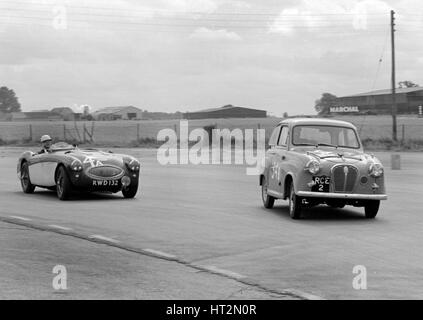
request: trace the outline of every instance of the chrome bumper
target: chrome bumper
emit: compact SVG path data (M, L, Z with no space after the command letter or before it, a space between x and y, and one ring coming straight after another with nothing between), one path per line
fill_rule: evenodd
M301 197L310 197L325 198L342 199L363 200L387 200L387 195L385 194L356 194L336 193L332 193L314 192L302 191L298 191L296 194Z

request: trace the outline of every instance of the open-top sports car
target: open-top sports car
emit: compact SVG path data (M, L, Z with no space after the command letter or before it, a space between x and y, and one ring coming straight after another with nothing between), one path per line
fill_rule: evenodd
M341 208L348 205L365 207L365 218L374 218L377 214L381 200L388 199L385 193L384 172L382 164L375 156L364 153L356 128L351 123L335 120L312 118L294 118L281 121L272 134L269 141L270 148L266 153L263 171L260 177L261 190L263 203L266 208L272 208L276 199L289 199L289 211L292 218L297 219L301 217L301 207L325 204L334 207Z
M140 166L140 162L131 156L109 152L105 152L94 149L80 149L64 142L60 142L52 145L49 152L38 154L28 151L24 152L18 160L17 169L18 176L24 193L33 193L35 188L39 187L56 190L58 198L62 200L67 200L73 191L92 192L102 191L115 193L121 191L125 198L133 198L136 194L138 189Z

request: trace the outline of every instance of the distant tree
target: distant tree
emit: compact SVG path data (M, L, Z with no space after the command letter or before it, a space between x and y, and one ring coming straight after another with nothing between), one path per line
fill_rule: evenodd
M4 87L0 87L0 111L5 112L3 113L20 112L21 110L21 106L16 96L14 91L3 86Z
M288 118L288 113L286 112L283 113L283 118Z
M412 81L404 80L406 81L400 81L398 84L400 89L401 88L407 88L418 87L419 85L412 82Z
M336 98L338 98L334 95L329 93L323 93L321 98L315 101L315 109L318 113L320 115L329 114L329 109L334 103Z

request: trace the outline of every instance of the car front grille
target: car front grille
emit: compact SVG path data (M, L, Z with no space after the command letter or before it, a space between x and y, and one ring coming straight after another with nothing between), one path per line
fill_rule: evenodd
M121 168L113 166L99 166L97 167L93 167L89 169L88 169L87 173L91 178L98 179L117 179L121 177L124 173L124 172Z
M332 168L333 184L333 192L340 192L351 193L353 190L356 183L357 178L358 174L358 170L355 166L347 165L337 165Z

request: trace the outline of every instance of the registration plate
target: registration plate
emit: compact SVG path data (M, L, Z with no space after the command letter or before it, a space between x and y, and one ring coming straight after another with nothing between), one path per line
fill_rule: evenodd
M324 176L314 176L313 179L314 184L312 187L312 191L315 192L329 192L330 181L330 177Z
M119 185L119 181L117 180L93 180L93 186L108 186L106 187L113 186L117 186Z

